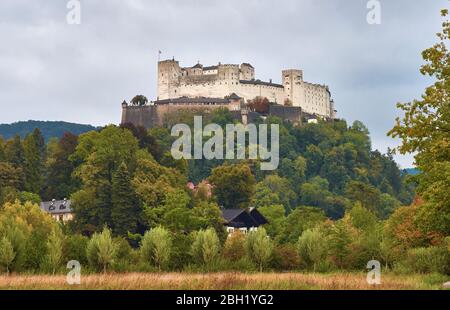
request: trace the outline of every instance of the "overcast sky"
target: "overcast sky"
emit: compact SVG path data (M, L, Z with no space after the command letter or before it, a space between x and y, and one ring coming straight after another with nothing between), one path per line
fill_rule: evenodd
M395 104L399 101L408 101L418 98L431 81L420 75L421 51L436 42L435 34L440 30L441 22L439 10L448 6L447 0L381 0L382 14L380 25L369 25L366 20L368 0L182 0L81 0L81 25L69 25L65 19L68 12L66 0L0 0L0 123L8 123L24 120L58 120L97 125L120 123L120 103L125 99L129 100L136 94L144 94L152 101L156 95L156 73L158 50L163 51L162 58L176 58L184 66L191 66L199 61L203 64L250 62L256 69L257 78L281 82L281 69L292 68L304 69L305 81L329 85L338 110L338 116L350 122L361 119L370 130L374 148L384 151L398 143L385 135L398 113ZM412 166L412 156L397 156L397 160L402 167Z

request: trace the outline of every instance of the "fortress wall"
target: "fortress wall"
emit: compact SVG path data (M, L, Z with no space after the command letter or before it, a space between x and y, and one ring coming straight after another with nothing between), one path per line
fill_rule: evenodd
M243 98L245 102L252 100L256 97L260 96L261 97L265 97L271 102L275 102L278 104L283 104L286 97L285 93L283 88L278 87L261 85L245 84L239 84L237 89L236 94Z
M140 107L138 106L128 106L122 108L122 124L127 123L132 123L136 126L142 126L146 128L150 128L155 126L161 123L161 120L158 113L158 108L155 106L144 106Z
M271 105L269 110L269 114L275 116L279 117L284 120L288 120L294 124L300 124L302 123L301 118L302 120L302 110L300 107L278 106Z
M330 102L331 102L330 94L327 88L323 85L313 84L305 82L304 85L304 104L303 108L305 112L313 114L317 114L326 116L330 117L332 115Z
M180 95L176 97L184 97L182 96L191 97L202 97L219 98L223 98L229 95L237 90L237 86L235 83L231 84L231 82L225 81L219 81L215 80L217 81L207 83L191 84L182 84L178 87L177 92Z
M127 123L131 123L137 126L142 126L148 129L159 126L163 126L166 121L168 115L186 112L201 115L220 108L235 109L237 108L234 104L222 105L219 104L215 105L189 104L183 105L174 105L169 104L165 105L145 106L140 107L132 106L128 106L122 109L122 124Z

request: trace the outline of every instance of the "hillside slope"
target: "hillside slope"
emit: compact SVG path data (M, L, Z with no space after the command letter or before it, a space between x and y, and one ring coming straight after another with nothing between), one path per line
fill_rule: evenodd
M11 124L0 124L0 134L4 139L8 139L18 134L23 138L29 133L33 131L36 127L40 129L46 141L51 138L54 137L60 138L66 132L70 132L77 135L90 131L98 129L93 126L66 122L60 121L23 121Z

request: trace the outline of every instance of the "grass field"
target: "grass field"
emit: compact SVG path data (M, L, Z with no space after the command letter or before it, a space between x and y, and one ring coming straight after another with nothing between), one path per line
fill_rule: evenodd
M270 289L277 290L345 290L349 289L364 290L376 289L389 290L407 290L440 289L445 277L437 275L433 276L421 276L417 275L405 276L390 274L382 275L382 285L371 286L366 283L366 274L348 273L324 274L278 273L250 274L230 273L195 274L183 273L169 273L165 274L149 273L130 273L128 274L108 274L86 275L81 277L81 285L69 286L66 282L66 276L59 276L36 275L32 276L20 275L0 276L0 289L31 289L41 290L45 289L56 290L76 289L91 290L166 290L170 289L181 290L266 290Z

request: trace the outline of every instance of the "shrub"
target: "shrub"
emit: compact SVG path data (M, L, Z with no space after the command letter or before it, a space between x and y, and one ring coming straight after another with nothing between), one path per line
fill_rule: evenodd
M325 236L321 232L318 228L310 229L305 231L300 237L297 244L297 248L302 265L307 268L311 268L315 271L317 266L325 261L328 253L327 240Z
M106 274L107 269L114 261L116 257L117 247L112 238L111 231L105 227L101 233L95 233L90 240L87 245L87 257L90 265L94 268L102 268Z
M196 233L194 241L191 248L191 253L196 261L201 262L206 265L209 266L215 261L219 253L220 249L220 242L218 237L214 229L210 228L206 230L201 230Z
M257 231L253 231L248 234L247 239L245 244L246 250L248 256L254 263L258 265L260 272L262 272L264 267L269 261L273 252L273 244L271 240L268 236L265 229L261 226Z
M145 234L141 242L141 249L140 247L141 255L143 260L152 262L160 271L162 267L166 267L169 262L172 250L172 241L169 233L166 229L161 227L157 227L145 233Z
M228 237L225 243L223 251L223 257L233 262L237 261L244 257L245 255L245 247L244 247L246 239L245 235L241 232L237 231L228 236Z
M406 270L410 270L411 272L424 273L433 273L450 274L450 255L448 249L444 246L435 246L426 248L424 247L412 249L408 250L405 258L403 262L401 262L402 267Z
M68 235L65 239L63 251L64 251L64 260L68 262L74 260L78 261L81 265L85 265L88 263L86 250L89 239L86 237L79 234L73 235Z
M9 268L14 260L16 256L16 254L12 245L8 238L4 237L0 240L0 265L5 268L7 275L9 274Z
M47 253L44 259L44 266L50 270L54 275L59 267L60 267L63 255L63 238L60 231L54 229L48 238L46 245L47 249Z
M284 271L287 270L293 270L298 268L300 263L299 256L296 249L293 245L289 244L285 244L283 245L277 245L274 250L272 261L272 265L275 269Z

